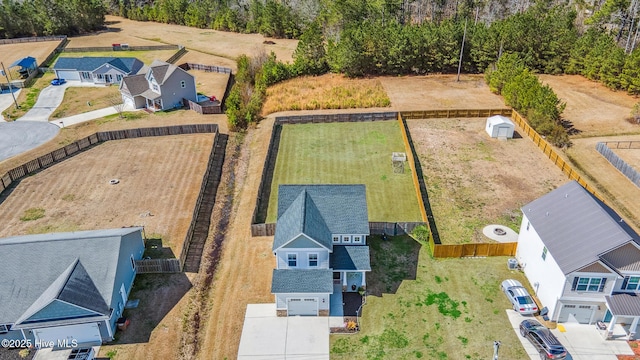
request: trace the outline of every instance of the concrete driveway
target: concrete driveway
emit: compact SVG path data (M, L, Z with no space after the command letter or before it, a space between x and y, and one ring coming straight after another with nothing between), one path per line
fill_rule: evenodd
M56 86L49 85L41 91L35 104L26 114L16 121L49 121L49 119L58 106L62 103L66 88L71 87L104 87L104 84L97 84L78 81L70 81L62 85Z
M567 360L617 360L617 355L633 355L633 351L622 337L618 337L614 340L604 340L601 331L597 329L594 325L582 324L569 322L560 324L558 328L551 330L554 334L565 347L568 352ZM520 340L525 350L532 360L539 360L540 356L533 345L525 338L520 335L519 328L520 321L530 317L523 316L508 308L507 315L512 327ZM624 334L624 330L620 325L616 325L614 336L616 336Z
M2 112L6 109L12 106L16 106L14 104L14 100L10 92L6 91L8 92L0 93L0 122L6 121L4 119L4 118L1 113ZM13 95L17 98L21 90L22 89L16 89L18 90L14 90Z
M41 145L54 138L59 133L59 127L48 122L43 122L24 121L20 122L0 122L0 161L1 161Z
M329 317L277 317L275 304L249 304L246 311L242 335L238 352L238 360L292 359L301 360L329 360Z

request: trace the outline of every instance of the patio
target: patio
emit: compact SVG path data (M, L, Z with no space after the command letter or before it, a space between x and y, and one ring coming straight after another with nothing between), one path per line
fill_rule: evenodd
M357 312L362 304L362 296L357 292L342 292L342 285L334 284L334 293L330 297L330 312L329 316L333 317L354 316L358 316Z

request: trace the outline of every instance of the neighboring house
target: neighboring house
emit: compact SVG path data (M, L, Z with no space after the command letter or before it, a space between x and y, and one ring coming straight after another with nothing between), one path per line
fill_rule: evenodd
M114 58L116 57L80 57L76 58L60 57L53 67L57 78L100 84L119 84L124 77L138 73L142 69L144 65L140 60L130 57Z
M190 100L196 102L197 98L195 79L191 74L177 66L156 59L147 70L143 73L127 77L121 83L120 90L124 103L135 108L147 108L151 110L166 110L183 106L183 99Z
M135 261L142 258L144 247L141 227L44 234L0 238L0 262L4 266L0 278L0 339L22 339L37 347L60 347L59 340L86 345L98 345L112 340L115 332L117 319L121 317L136 274Z
M516 256L542 305L548 308L550 320L559 322L574 321L589 324L599 321L608 323L609 337L615 323L630 324L629 337L634 338L640 314L640 253L639 236L624 221L621 217L573 180L521 208L523 215Z
M369 254L369 248L366 244L366 238L369 233L365 185L280 185L278 191L278 216L272 251L276 257L276 268L273 272L272 287L271 291L275 296L278 316L306 315L337 316L342 315L343 292L355 293L366 288L366 272L371 270Z

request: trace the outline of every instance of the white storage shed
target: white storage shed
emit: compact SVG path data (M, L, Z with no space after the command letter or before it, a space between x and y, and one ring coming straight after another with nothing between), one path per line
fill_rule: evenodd
M485 129L488 134L493 138L513 138L514 130L515 126L513 122L508 118L500 115L495 115L487 118Z

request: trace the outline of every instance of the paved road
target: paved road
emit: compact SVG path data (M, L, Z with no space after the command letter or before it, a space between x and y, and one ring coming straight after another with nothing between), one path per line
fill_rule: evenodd
M45 122L22 121L20 122L0 122L0 162L6 159L32 149L45 143L54 138L59 133L59 128L51 123Z

